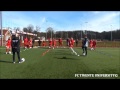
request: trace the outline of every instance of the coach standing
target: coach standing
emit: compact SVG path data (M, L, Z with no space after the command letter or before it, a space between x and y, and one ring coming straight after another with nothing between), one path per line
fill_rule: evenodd
M18 57L19 63L23 63L22 62L20 58L20 40L18 36L19 36L17 33L16 34L12 36L11 46L12 46L13 59L13 63L15 63L15 54L16 52Z
M87 53L88 41L87 35L85 35L84 40L83 38L82 43L83 55L87 56Z

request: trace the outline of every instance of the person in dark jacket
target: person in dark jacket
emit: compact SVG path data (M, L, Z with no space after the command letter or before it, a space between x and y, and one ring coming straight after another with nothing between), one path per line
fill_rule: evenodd
M32 49L34 47L35 39L36 38L33 38L32 43Z
M41 40L39 38L38 42L40 48L41 45Z
M67 45L68 47L69 45L69 39L68 37L66 41Z
M83 55L86 56L87 56L87 53L88 41L87 35L86 34L83 40L82 39L82 43Z
M20 40L18 36L19 36L17 33L16 34L12 36L11 47L12 47L13 59L13 63L15 63L15 53L17 53L18 59L20 64L21 63L22 63L20 56Z

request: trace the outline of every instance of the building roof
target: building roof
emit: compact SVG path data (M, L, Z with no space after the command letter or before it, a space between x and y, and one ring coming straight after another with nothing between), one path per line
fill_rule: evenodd
M3 35L5 35L8 30L4 29L3 30ZM0 36L1 34L1 29L0 31Z
M17 31L17 33L21 34L25 34L30 35L37 36L37 34L29 33L21 31ZM3 35L5 35L7 31L10 31L6 29L3 29ZM0 36L1 34L1 28L0 30ZM10 33L12 32L9 33L14 34L15 32Z

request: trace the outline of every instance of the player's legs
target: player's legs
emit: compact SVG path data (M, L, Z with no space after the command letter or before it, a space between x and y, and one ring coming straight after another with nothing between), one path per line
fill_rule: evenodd
M94 51L96 49L96 45L94 45L93 47Z
M53 50L55 48L54 44L53 46Z
M69 42L67 42L67 46L69 46Z
M25 43L24 45L24 49L26 49L27 48Z
M87 55L87 47L85 47L85 55Z
M8 54L10 49L10 46L7 45L6 48L6 54Z
M9 54L11 54L11 46L9 44L8 49Z
M54 45L53 43L53 50L56 46L55 43Z
M94 43L92 46L92 50L94 50Z
M32 48L32 45L30 43L29 48Z
M28 47L25 43L24 47L24 51L27 50Z
M46 46L44 42L43 46L45 47Z
M84 46L82 46L83 53L84 55L85 50Z
M96 44L94 48L95 50L96 48Z
M72 52L74 53L75 52L72 47L69 47Z
M53 45L49 44L49 48L53 47L51 46Z
M25 48L26 46L26 49L28 49L28 45L26 44Z
M92 48L92 44L90 44L90 48Z
M20 58L20 52L17 52L18 59L19 63L21 61Z
M74 47L70 47L71 50L76 56L77 54L73 48Z
M11 52L11 47L10 45L9 52Z
M8 47L6 45L6 55L8 52Z
M27 44L27 49L29 49L29 44Z
M13 62L15 62L15 52L13 52Z
M93 50L93 45L91 43L90 46L91 50Z

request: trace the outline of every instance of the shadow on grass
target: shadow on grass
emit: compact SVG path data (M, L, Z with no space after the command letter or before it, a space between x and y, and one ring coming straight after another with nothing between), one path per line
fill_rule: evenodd
M86 57L88 56L86 55L82 55L82 54L79 56Z
M80 58L78 59L79 58L75 58L65 57L55 57L53 58L64 60L80 60Z
M12 63L14 62L4 60L0 60L0 62L7 63Z
M66 52L67 51L63 51L61 52L58 51L53 53L56 55L74 55L74 54Z

